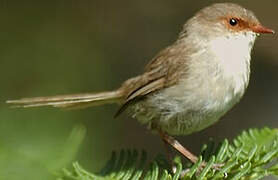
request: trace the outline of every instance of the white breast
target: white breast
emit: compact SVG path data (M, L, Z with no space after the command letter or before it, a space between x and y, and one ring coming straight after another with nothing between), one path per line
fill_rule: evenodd
M239 33L235 35L218 38L211 41L209 46L214 54L219 63L220 69L221 67L223 73L222 75L231 80L235 82L235 94L242 90L247 84L249 80L249 71L250 61L251 57L250 56L253 45L256 38L256 34L251 32L246 33Z
M256 36L252 33L242 33L229 37L230 36L213 39L209 42L204 50L197 53L192 59L193 63L190 64L189 70L184 80L176 86L166 89L161 93L157 94L152 100L160 107L160 113L167 109L166 113L160 120L164 130L171 134L187 134L204 129L214 123L237 103L243 95L249 80L249 75L250 55Z

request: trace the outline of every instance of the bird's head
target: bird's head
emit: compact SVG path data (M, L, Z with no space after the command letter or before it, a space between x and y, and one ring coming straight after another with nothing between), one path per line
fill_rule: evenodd
M235 37L239 36L244 35L251 37L255 40L256 36L263 33L275 33L272 29L267 28L262 25L256 17L253 12L233 3L217 3L210 6L206 7L202 9L193 16L184 26L183 32L181 34L182 36L186 35L187 36L193 36L198 39L209 40L220 37Z

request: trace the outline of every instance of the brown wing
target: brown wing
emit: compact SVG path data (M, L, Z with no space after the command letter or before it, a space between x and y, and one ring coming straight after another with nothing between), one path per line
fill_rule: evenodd
M145 97L149 94L160 90L171 85L176 84L182 71L179 70L184 67L185 61L180 57L181 53L178 52L179 49L174 46L170 46L162 51L145 67L145 71L143 75L132 78L128 80L123 84L121 88L127 95L123 104L120 108L115 115L116 118L119 115L131 104L135 103Z
M117 112L114 117L116 117L122 113L130 104L134 103L143 98L147 95L158 90L159 90L164 87L165 83L165 79L166 78L162 77L161 78L153 80L153 81L146 82L145 84L141 84L141 86L140 87L138 82L137 84L138 88L131 91L129 95L126 98L124 102L120 108Z

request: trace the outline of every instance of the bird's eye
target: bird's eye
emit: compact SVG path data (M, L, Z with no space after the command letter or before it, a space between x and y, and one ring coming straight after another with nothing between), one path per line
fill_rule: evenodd
M238 24L238 20L234 18L231 18L229 21L230 25L235 26Z

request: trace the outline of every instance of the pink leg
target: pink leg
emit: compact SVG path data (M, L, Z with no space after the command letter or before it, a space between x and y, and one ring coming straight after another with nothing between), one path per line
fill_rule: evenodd
M160 135L164 142L166 142L171 145L171 146L182 154L193 163L196 163L198 159L197 157L184 147L175 139L167 134L163 132L159 131Z

